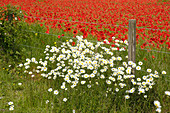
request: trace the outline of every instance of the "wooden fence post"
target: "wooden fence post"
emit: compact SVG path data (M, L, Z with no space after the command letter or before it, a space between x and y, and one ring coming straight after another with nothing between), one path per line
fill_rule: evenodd
M128 59L129 61L133 61L135 64L136 52L136 20L134 19L130 19L129 21L128 36ZM135 74L135 69L136 68L132 69L132 74Z

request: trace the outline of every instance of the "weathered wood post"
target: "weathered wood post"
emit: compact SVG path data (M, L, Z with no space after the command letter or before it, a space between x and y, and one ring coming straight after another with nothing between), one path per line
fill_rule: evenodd
M134 19L130 19L129 21L128 36L128 59L129 61L133 61L135 64L136 52L136 20ZM132 74L135 74L135 69L136 68L132 69Z

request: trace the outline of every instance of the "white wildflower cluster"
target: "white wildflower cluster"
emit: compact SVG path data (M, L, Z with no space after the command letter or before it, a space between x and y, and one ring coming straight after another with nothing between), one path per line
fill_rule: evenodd
M150 88L151 90L154 84L155 86L155 81L153 81L157 78L159 78L158 72L157 71L153 72L152 71L151 69L147 69L148 74L138 77L134 77L136 76L134 75L131 75L131 77L133 76L133 78L130 79L132 84L133 84L133 87L131 89L127 90L126 89L126 93L134 93L136 91L140 96L140 94L144 94L150 90ZM137 70L135 71L140 71L141 69L141 65L142 65L144 64L140 61L139 63L138 61L138 65L132 62L133 61L128 61L128 63L124 62L123 63L123 64L126 68L126 70L125 70L127 74L128 74L132 73L132 69L134 68ZM129 75L124 75L124 79L129 78ZM144 95L144 98L147 98L147 95ZM128 99L128 97L126 94L125 98Z
M13 102L8 102L9 107L10 106L9 110L11 111L15 109L14 108Z
M116 37L112 37L112 40L115 40L114 46L116 47L109 48L114 51L126 51L126 48L128 44L128 41L127 40L123 41L121 39L121 41L117 39L114 38ZM111 43L106 39L102 42L105 42L105 44L106 44L110 45ZM103 44L104 43L102 43L102 44ZM107 51L106 50L106 52L107 52Z
M113 56L113 51L116 49L111 50L111 46L110 48L102 47L101 45L105 44L102 42L97 42L96 46L92 43L87 41L88 40L83 40L83 36L77 36L77 46L73 46L69 43L74 41L71 39L65 43L62 44L61 47L58 47L47 45L44 52L46 54L44 62L41 58L39 62L34 58L29 59L27 58L26 60L27 62L23 64L19 64L19 68L25 66L25 71L23 72L27 73L32 76L33 78L36 73L41 73L41 77L42 76L49 79L55 79L58 77L63 77L64 81L62 85L61 84L61 89L63 89L68 90L65 86L66 83L72 84L71 87L72 88L76 87L79 81L82 85L86 83L86 79L81 81L78 79L83 78L87 79L91 78L95 78L98 74L98 78L104 79L106 75L104 73L111 69L115 73L109 77L109 80L106 80L106 83L111 84L111 80L113 82L117 79L114 77L112 77L117 75L117 70L118 69L114 70L114 62L117 61L122 61L122 59L119 55L118 57ZM30 64L32 63L39 64L36 69L32 70L28 70L30 69ZM48 64L55 64L57 67L51 70L48 70ZM122 72L123 66L122 68L121 66L119 70L118 68L119 74L123 73ZM110 59L108 59L104 58L104 53L106 54L105 57L106 56L110 55ZM94 52L96 49L100 49L100 53ZM92 86L89 84L87 84L87 87L89 88ZM117 80L121 80L121 76L120 74L119 79ZM92 73L86 73L90 71ZM118 39L116 42L119 43ZM125 86L120 83L120 85Z
M126 89L125 94L125 99L129 99L131 94L137 92L138 95L143 94L145 99L147 97L146 92L150 90L155 83L154 80L159 77L157 70L153 73L151 69L147 69L148 74L139 76L139 77L132 74L133 69L136 69L137 71L141 71L142 62L135 63L131 61L125 62L121 61L124 59L120 56L116 56L114 52L119 47L120 47L119 43L127 46L128 44L127 40L123 41L115 40L116 45L117 47L105 47L103 42L98 42L95 44L89 42L81 36L76 36L77 40L76 45L72 45L73 40L71 39L65 42L59 47L47 45L45 49L44 54L46 54L45 58L38 61L34 58L26 59L27 62L23 64L19 64L19 67L25 67L25 72L33 77L38 73L43 77L48 79L52 79L54 80L58 78L63 78L63 82L61 85L61 90L67 90L66 84L70 84L70 88L74 88L79 85L84 85L90 88L95 84L99 85L99 79L104 80L108 87L113 86L112 88L108 88L107 92L111 92L115 94L124 88ZM30 71L30 63L38 64L36 68ZM122 48L119 48L119 51L125 51L126 46ZM127 87L128 83L130 83L126 81L131 81L131 88ZM59 90L54 90L55 95L59 94ZM47 90L52 93L53 89L51 87ZM95 83L90 82L91 79L96 79ZM119 66L115 64L119 62L119 63L123 65ZM64 98L63 101L66 102L68 98ZM161 74L167 74L164 70ZM109 41L105 40L107 43Z
M147 75L143 75L142 78L138 77L136 77L132 79L131 78L131 82L134 86L138 86L138 88L136 90L138 90L138 94L144 93L143 94L148 91L150 90L148 89L152 89L152 86L155 85L154 79L157 78L159 78L158 72L156 71L153 73L151 73L151 69L147 69L148 74ZM136 68L136 70L141 70L141 65L143 64L142 62L138 62L139 65L138 66L134 63L131 61L129 61L128 64L132 66L130 68L129 68L130 70L126 70L127 73L131 73L131 68L132 67L132 68ZM126 91L126 92L133 93L135 91L135 88L133 88L131 89ZM126 66L125 62L124 65Z
M154 105L158 108L155 110L159 113L161 112L161 106L159 101L157 99L155 102L154 100Z

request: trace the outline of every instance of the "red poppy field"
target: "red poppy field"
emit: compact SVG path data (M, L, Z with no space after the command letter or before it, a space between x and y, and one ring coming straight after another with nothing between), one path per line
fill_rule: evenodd
M0 112L14 112L19 113L85 113L153 113L157 112L168 113L170 110L169 104L170 88L169 80L170 72L169 68L170 66L170 24L170 2L167 0L0 0L0 90ZM136 43L128 41L129 27L129 19L136 19ZM132 43L136 45L136 49L132 48Z
M170 27L169 23L170 19L169 12L170 6L170 2L163 2L160 0L83 0L79 1L75 0L49 0L51 1L45 0L3 0L0 2L2 7L6 4L11 4L15 6L21 7L22 10L26 12L25 17L27 22L34 22L38 20L41 26L43 25L46 26L46 33L50 33L50 27L59 30L63 30L66 32L72 33L75 36L79 34L83 35L85 39L90 36L97 39L98 41L102 41L108 39L111 43L113 42L112 38L113 36L120 39L124 40L128 38L128 19L136 19L137 31L137 37L136 35L137 42L142 49L147 48L158 49L165 48L170 49L169 29Z

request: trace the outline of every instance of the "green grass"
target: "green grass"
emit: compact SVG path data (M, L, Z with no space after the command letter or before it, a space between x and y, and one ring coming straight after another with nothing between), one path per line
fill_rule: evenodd
M14 102L14 113L71 113L73 109L78 113L134 113L150 113L155 112L156 108L153 104L153 100L159 100L161 103L163 113L170 111L169 97L164 94L165 91L169 90L170 85L169 83L170 69L169 71L170 63L170 56L169 54L153 52L142 51L138 49L136 51L136 62L141 61L144 63L142 67L142 71L136 72L136 76L140 77L147 74L146 69L157 70L160 74L164 69L167 73L167 75L160 75L157 81L155 86L148 92L147 91L148 98L144 99L142 95L138 95L132 94L129 100L125 100L123 92L117 93L114 95L109 92L106 98L106 93L107 87L104 80L100 80L100 85L95 85L90 88L80 85L73 89L69 88L69 85L67 91L61 90L57 96L54 95L53 92L48 92L49 87L54 89L52 90L60 89L60 86L64 79L59 78L55 80L49 80L41 77L37 74L33 80L29 75L24 74L22 69L15 66L20 63L24 63L26 58L30 58L34 57L37 59L43 58L44 54L43 52L46 45L54 45L54 42L58 42L57 43L58 48L61 44L61 43L69 39L63 37L59 39L55 36L47 35L38 33L38 34L23 31L25 36L30 38L24 42L20 42L19 48L22 48L21 55L18 59L13 60L13 58L8 54L1 52L0 57L0 84L1 88L0 93L0 97L4 97L0 101L0 112L6 113L11 112L7 109L9 109L8 102L10 101ZM29 31L45 32L45 29L36 24L33 24L29 26L23 24L23 28L27 29ZM69 37L73 36L63 31L52 31L53 34L59 35L64 34ZM116 56L120 55L122 57L127 55L127 52L117 53L119 52L115 53ZM67 102L63 102L63 98L68 98ZM50 100L48 104L46 104L46 100ZM153 60L152 55L156 56ZM113 83L110 87L114 88ZM95 83L95 80L90 80L94 83ZM21 86L17 85L22 82ZM145 62L144 58L148 58ZM8 67L9 64L13 66ZM94 38L90 38L91 41ZM26 47L27 45L32 47ZM136 46L139 47L140 44Z

